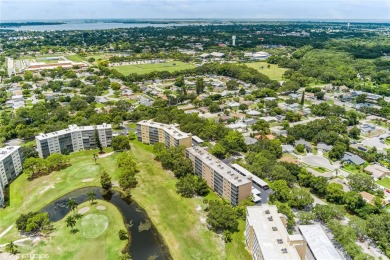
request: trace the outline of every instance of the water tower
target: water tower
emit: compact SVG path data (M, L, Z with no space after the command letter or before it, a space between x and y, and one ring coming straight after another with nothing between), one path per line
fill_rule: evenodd
M232 46L235 46L236 36L233 35L232 38Z

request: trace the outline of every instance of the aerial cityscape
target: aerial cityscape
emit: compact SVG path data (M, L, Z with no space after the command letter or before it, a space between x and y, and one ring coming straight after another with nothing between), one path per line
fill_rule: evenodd
M155 259L308 260L390 259L390 3L384 0L276 1L114 0L90 1L28 0L0 1L0 259L68 259L151 260Z

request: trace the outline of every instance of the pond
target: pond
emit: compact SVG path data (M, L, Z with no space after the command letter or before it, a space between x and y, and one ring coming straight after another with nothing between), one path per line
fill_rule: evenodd
M98 187L88 187L73 191L61 197L45 207L40 211L44 212L48 212L50 220L54 222L58 221L65 217L70 211L66 204L69 199L75 199L79 204L88 201L87 192L94 191L97 199L101 199L109 202L116 206L121 212L125 222L127 224L127 228L131 235L131 242L128 250L133 259L147 259L150 257L156 257L156 259L171 259L168 248L164 243L162 239L148 217L145 211L138 205L134 202L130 203L122 199L118 191L112 191L107 194L102 195L102 189Z

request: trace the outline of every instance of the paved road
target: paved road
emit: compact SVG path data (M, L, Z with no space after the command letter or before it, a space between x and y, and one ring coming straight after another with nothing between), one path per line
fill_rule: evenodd
M327 158L324 157L320 155L316 155L309 153L308 154L303 156L299 156L302 161L303 162L309 165L316 167L323 167L329 170L334 171L337 167L336 165L332 165Z

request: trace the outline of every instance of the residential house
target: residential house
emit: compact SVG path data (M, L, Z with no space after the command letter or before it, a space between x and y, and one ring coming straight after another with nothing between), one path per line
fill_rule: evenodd
M363 134L367 134L372 132L375 131L376 128L375 125L371 124L364 124L359 127L361 131Z
M282 145L282 152L285 153L293 153L295 148L291 145Z
M387 168L375 163L375 164L368 165L368 166L364 168L364 171L370 174L376 179L380 179L384 177L385 177L390 174L390 169Z
M295 147L296 147L301 144L304 145L304 146L306 150L306 151L310 153L312 151L312 147L311 143L306 141L302 139L295 141Z
M325 143L321 142L317 144L317 150L319 150L325 152L329 152L333 147L332 145L328 145Z
M357 155L350 153L351 152L346 152L341 160L341 161L352 164L357 165L362 165L366 163L366 161Z

